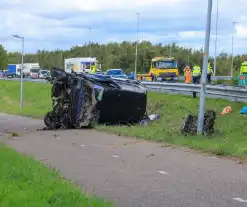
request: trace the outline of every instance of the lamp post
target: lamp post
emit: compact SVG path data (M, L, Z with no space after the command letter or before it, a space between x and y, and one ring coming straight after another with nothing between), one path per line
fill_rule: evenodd
M217 0L217 4L216 19L216 30L215 45L215 50L214 65L214 76L216 76L216 65L217 59L216 61L217 57L217 48L218 34L218 21L219 7L219 0Z
M207 17L206 32L204 50L203 68L202 73L202 83L200 95L200 103L198 120L197 129L198 134L202 134L203 130L204 120L204 113L205 101L206 83L207 72L209 51L210 35L211 22L212 4L212 0L208 0L208 6Z
M232 56L231 71L231 77L233 77L233 70L234 56L233 57L234 53L233 55L234 51L233 53L234 38L234 34L235 24L239 23L237 22L233 22L232 25Z
M140 14L139 13L135 13L137 14L137 35L136 44L135 59L135 79L137 76L137 63L138 49L139 34L139 18Z
M91 57L91 50L92 52L91 43L91 28L89 28L89 57Z
M21 60L22 58L21 69L21 77L20 92L20 108L23 108L23 68L24 52L24 37L22 37L18 35L11 35L15 38L17 38L22 40L22 50L21 54L22 52L21 58L22 56Z

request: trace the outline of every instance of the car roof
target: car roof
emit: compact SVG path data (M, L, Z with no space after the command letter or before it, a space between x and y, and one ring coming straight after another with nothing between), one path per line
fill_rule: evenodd
M106 71L113 71L116 70L114 71L118 70L122 70L123 72L123 69L109 69Z

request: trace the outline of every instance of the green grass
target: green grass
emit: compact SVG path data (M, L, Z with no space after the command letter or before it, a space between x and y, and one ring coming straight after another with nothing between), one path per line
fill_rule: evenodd
M161 115L161 119L150 124L146 127L137 126L129 127L125 127L117 126L113 127L103 126L97 126L98 130L102 130L115 133L122 135L131 136L154 141L165 142L173 145L188 146L188 147L225 156L234 156L247 158L247 141L246 137L247 131L247 117L238 114L245 103L234 103L219 99L207 99L206 104L206 108L215 110L217 112L216 127L215 125L216 131L213 137L199 136L194 137L190 136L180 136L179 132L184 120L189 113L186 108L194 113L198 113L199 103L199 99L194 99L190 96L149 93L148 98L148 114L156 113ZM43 84L24 82L24 108L22 112L19 108L19 82L1 81L0 84L1 89L0 94L0 109L5 112L41 118L43 118L44 114L51 108L50 91L50 84ZM232 107L233 113L228 115L222 116L220 114L224 107L229 105Z
M31 158L20 154L0 143L0 206L3 207L70 207L108 207L113 206L109 203L107 203L101 199L95 198L82 193L81 189L72 185L69 181L65 181L58 173L56 170L49 169L39 162L35 161Z
M0 81L0 110L7 113L16 114L27 116L35 118L42 118L47 111L51 109L51 84L43 84L28 82L24 82L24 87L23 85L24 90L23 97L24 100L23 105L23 109L20 109L19 105L20 105L19 98L20 100L20 82L14 81Z

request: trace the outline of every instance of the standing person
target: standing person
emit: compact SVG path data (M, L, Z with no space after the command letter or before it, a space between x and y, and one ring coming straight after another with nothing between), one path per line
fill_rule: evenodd
M242 64L241 63L240 74L238 75L243 75L247 74L247 60L246 58Z
M196 65L194 65L192 73L193 79L193 84L200 84L201 74L201 70L200 66ZM193 92L193 98L196 98L196 92Z
M96 66L93 64L92 65L91 63L90 68L89 74L96 74L97 70Z
M211 77L213 73L212 67L210 61L208 64L207 72L207 76L208 84L211 84Z
M201 69L200 66L196 65L193 67L192 75L193 77L193 83L196 84L200 84L201 73Z
M185 82L186 83L191 83L191 77L192 76L191 72L192 74L190 66L186 66L184 70Z

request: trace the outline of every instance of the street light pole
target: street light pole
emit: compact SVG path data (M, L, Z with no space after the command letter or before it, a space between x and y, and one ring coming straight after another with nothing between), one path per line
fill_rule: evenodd
M233 53L234 38L234 31L235 27L234 27L237 22L233 22L232 25L232 56L231 71L231 77L233 77L233 70L234 56L233 57L234 53L233 55L234 51Z
M136 12L137 16L137 36L136 45L135 60L135 77L137 77L137 63L138 49L139 34L139 15L141 14L137 13Z
M89 57L91 57L91 50L92 52L91 43L91 28L89 28Z
M21 81L20 88L20 107L22 110L23 106L23 70L24 54L24 37L22 37L18 35L11 35L15 38L17 38L22 40L22 56L21 60L22 58L21 69L21 79L20 83Z
M218 21L219 7L219 0L217 0L217 5L216 20L216 31L215 46L215 51L214 66L214 76L216 76L216 65L217 59L216 61L217 57L217 48L218 34Z
M203 62L202 79L202 83L200 95L200 103L198 120L197 129L198 134L202 134L203 130L204 120L204 112L205 102L206 84L207 71L208 63L209 50L210 36L211 21L212 5L212 0L208 0L208 7L207 16L206 33L204 49L204 58Z

